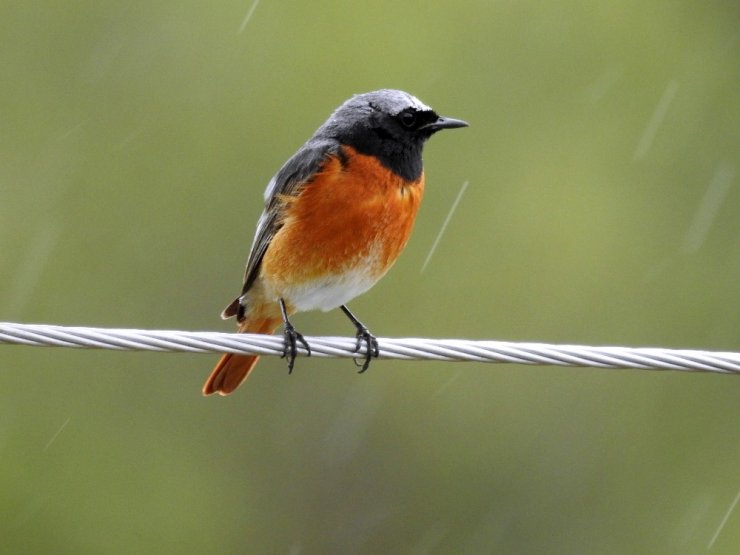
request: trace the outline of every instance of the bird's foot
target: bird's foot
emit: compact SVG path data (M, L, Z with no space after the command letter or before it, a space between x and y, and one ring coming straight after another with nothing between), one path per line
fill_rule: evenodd
M297 332L292 324L286 321L284 325L284 329L283 333L284 337L284 348L281 357L287 360L289 374L292 373L296 356L297 356L297 345L299 341L307 352L307 356L311 356L311 350L309 345L301 333Z
M371 360L379 356L379 345L376 337L370 333L368 329L363 325L357 326L357 332L356 336L357 340L355 352L360 352L364 342L365 346L365 353L364 360L353 359L356 366L360 368L359 373L365 372L369 367Z

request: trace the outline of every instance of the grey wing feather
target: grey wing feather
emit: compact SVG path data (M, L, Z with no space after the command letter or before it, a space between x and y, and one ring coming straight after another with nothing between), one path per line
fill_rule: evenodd
M257 278L263 257L272 239L281 226L282 215L280 208L280 197L294 195L300 187L310 183L311 179L321 168L330 156L339 154L339 142L327 139L311 139L292 156L269 182L264 193L265 207L259 219L246 267L242 294L223 310L222 319L236 315L240 322L244 316L243 297Z

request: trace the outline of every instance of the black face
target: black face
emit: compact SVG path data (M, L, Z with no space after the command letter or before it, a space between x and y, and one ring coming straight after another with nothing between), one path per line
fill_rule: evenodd
M414 181L420 178L422 171L422 159L421 155L424 142L437 130L433 125L440 117L432 110L418 110L413 107L408 107L394 115L389 114L371 105L374 111L368 118L355 128L347 139L347 144L357 149L360 153L376 156L385 167L409 181Z
M419 111L414 108L408 108L393 117L407 132L414 134L422 140L426 140L436 129L429 126L438 120L439 116L432 110L424 111Z

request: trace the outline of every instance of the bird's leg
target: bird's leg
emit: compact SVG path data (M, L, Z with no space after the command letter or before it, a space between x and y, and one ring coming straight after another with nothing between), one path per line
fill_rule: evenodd
M367 327L358 320L351 312L345 304L339 307L355 326L357 331L356 336L357 340L355 352L359 352L364 341L366 347L366 351L363 364L360 364L355 358L355 364L360 368L359 373L365 372L368 368L372 358L377 358L379 355L379 349L378 342L375 336L370 333Z
M311 350L309 345L302 335L296 331L294 327L290 322L288 318L287 311L284 300L280 297L279 302L284 325L284 349L281 358L286 358L289 372L292 373L297 352L297 342L301 343L307 351L307 355L311 357Z

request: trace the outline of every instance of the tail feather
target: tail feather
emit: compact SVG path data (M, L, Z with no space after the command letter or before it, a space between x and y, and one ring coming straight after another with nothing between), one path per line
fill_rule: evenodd
M222 319L227 319L236 315L237 315L240 305L240 297L237 297L222 311L221 316Z
M233 392L245 380L260 358L258 355L242 355L227 352L219 361L204 385L202 390L204 395L210 395L214 393L225 396ZM273 333L279 324L281 320L266 318L255 321L246 320L239 328L239 333L259 333L268 334Z

